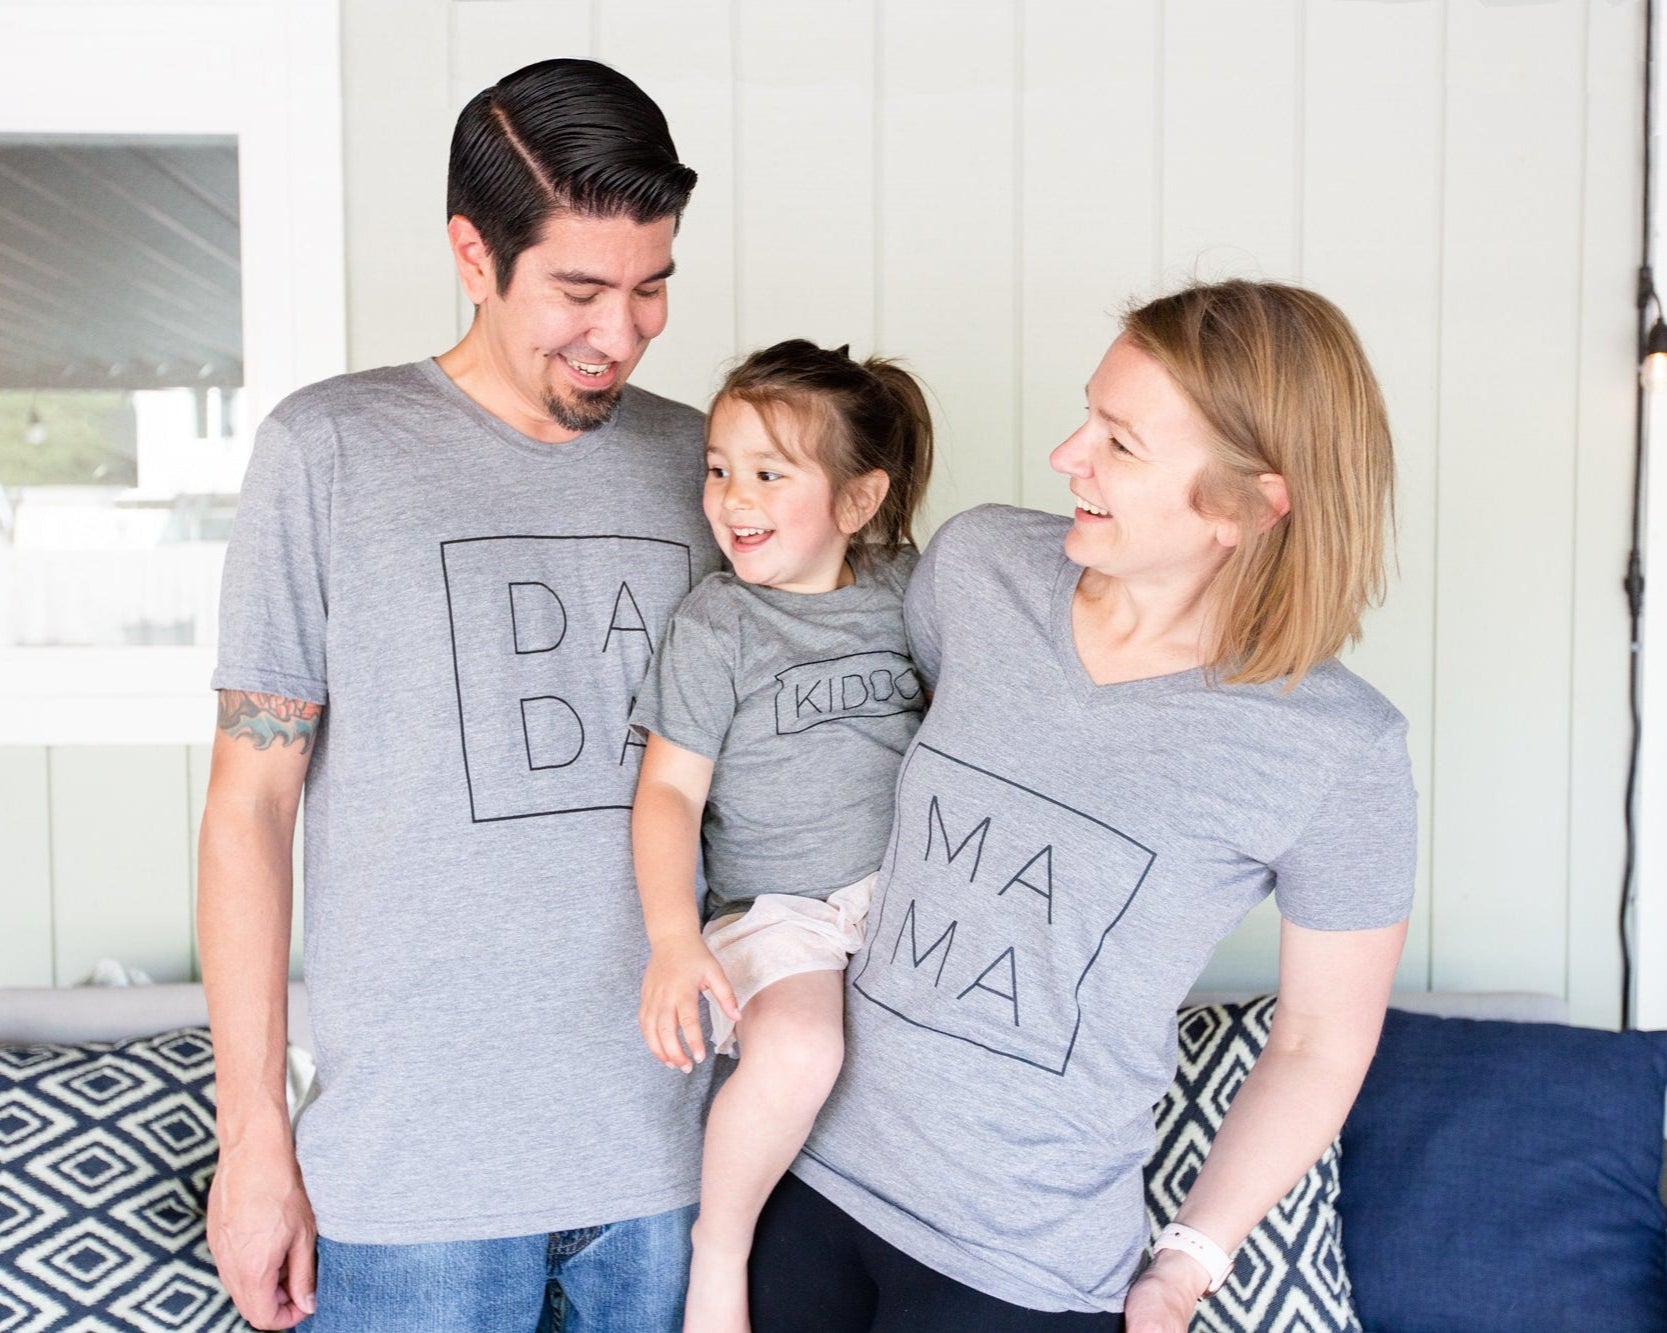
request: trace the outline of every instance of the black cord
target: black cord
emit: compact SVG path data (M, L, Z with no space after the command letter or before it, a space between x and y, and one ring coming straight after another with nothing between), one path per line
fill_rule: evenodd
M1641 379L1636 390L1634 469L1631 521L1631 543L1623 585L1629 612L1629 698L1631 738L1624 807L1625 853L1618 925L1621 950L1621 1029L1633 1027L1631 915L1634 903L1637 834L1635 816L1637 782L1642 736L1640 696L1641 629L1644 583L1642 569L1642 492L1646 439L1646 398ZM1642 217L1642 254L1637 293L1637 364L1641 371L1648 350L1652 307L1658 320L1663 310L1653 282L1651 243L1652 188L1655 0L1646 0Z

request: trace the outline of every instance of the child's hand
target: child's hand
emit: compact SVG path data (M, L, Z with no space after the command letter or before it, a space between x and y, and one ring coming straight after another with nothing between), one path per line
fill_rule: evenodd
M704 1060L706 1053L700 1022L699 996L702 991L709 992L732 1021L739 1021L740 1011L722 967L698 934L654 944L643 984L638 1024L652 1055L668 1066L689 1074L694 1064Z

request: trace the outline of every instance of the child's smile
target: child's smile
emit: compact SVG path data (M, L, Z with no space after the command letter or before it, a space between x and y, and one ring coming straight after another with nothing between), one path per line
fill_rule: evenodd
M747 528L731 528L731 539L735 549L745 551L756 550L774 534L771 529L747 527Z

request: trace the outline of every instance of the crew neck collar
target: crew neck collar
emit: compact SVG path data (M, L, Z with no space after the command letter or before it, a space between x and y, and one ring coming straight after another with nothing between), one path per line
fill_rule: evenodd
M552 465L565 465L585 459L612 438L631 409L631 392L628 385L623 388L618 406L608 420L596 429L582 433L570 441L555 443L540 440L522 433L483 407L461 389L439 365L437 359L431 357L415 363L423 375L446 399L497 440L518 452Z

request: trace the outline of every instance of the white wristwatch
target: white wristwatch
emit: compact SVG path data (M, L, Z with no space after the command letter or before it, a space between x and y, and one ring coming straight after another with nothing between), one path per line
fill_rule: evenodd
M1219 1291L1233 1271L1234 1259L1208 1236L1192 1227L1172 1222L1161 1231L1151 1247L1154 1256L1161 1251L1171 1249L1182 1251L1198 1261L1209 1276L1209 1284L1205 1294L1213 1294Z

